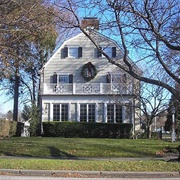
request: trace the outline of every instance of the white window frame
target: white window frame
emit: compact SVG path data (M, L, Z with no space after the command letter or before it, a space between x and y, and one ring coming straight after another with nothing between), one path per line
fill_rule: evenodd
M69 104L67 103L54 103L53 106L53 118L54 116L54 105L59 105L59 120L55 120L58 121L62 121L62 105L67 105L68 107L68 111L67 109L68 115L68 117L66 121L69 121ZM54 117L53 120L54 122Z
M110 46L102 46L102 48L103 52L109 56L111 59L112 57L112 47ZM101 57L105 58L106 57L102 54L101 53Z
M108 103L106 107L107 109L106 111L107 115L106 113L107 119L107 123L117 123L116 120L116 112L117 106L119 106L118 104L114 104ZM113 107L113 112L114 110L113 115L113 122L108 122L108 109L108 105L112 105ZM123 122L123 106L120 106L121 108L121 117L122 117L121 121Z
M58 82L59 84L64 83L69 83L69 74L58 74ZM63 81L59 81L62 80L59 78L62 78Z
M80 103L79 106L80 106L79 111L79 115L81 116L80 111L81 113L81 105L86 105L86 122L89 122L89 105L94 105L95 108L94 111L95 109L94 114L95 112L94 117L95 117L94 122L96 122L97 115L95 114L97 114L96 107L96 103L90 103L88 104L84 103ZM79 119L80 123L81 122L81 118L80 116ZM83 121L82 120L82 122L83 122Z
M68 57L71 58L78 58L78 49L79 47L74 46L76 47L68 46Z

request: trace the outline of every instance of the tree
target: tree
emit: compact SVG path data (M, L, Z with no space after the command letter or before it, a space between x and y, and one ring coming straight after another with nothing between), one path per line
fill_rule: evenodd
M75 21L65 21L68 25L68 27L78 27L94 44L108 60L111 63L128 73L135 78L141 81L163 87L169 91L180 102L180 89L175 88L176 83L180 84L180 67L179 54L180 50L179 21L179 13L180 15L179 2L176 0L145 0L141 1L137 0L88 0L67 0L65 6L63 6L56 0L54 2L60 10L67 9L74 17ZM106 54L100 48L97 42L93 37L93 33L88 33L81 25L81 19L79 11L86 16L101 18L101 31L117 40L124 52L122 60L123 60L124 64L115 61ZM152 73L148 76L145 76L136 70L136 65L146 66L146 70ZM154 77L154 67L157 67L159 76L163 74L166 76L166 79L161 81L158 77ZM135 63L131 63L128 58L130 55Z
M141 89L142 90L140 95L136 97L140 100L141 106L138 108L140 108L140 112L142 112L142 114L137 115L140 116L142 122L145 126L145 130L147 138L150 139L151 137L151 128L150 128L156 117L158 116L167 110L168 106L167 104L168 100L168 93L164 91L162 87L153 85L145 84L144 83Z
M167 121L165 123L164 129L167 131L172 131L172 107L176 108L175 109L175 128L177 136L177 139L180 135L180 103L172 96L171 100L169 102L168 112L167 117Z
M12 120L13 118L13 113L10 109L6 114L6 118L9 120Z
M30 1L25 0L6 0L0 4L1 11L0 13L1 17L0 24L0 57L1 61L0 66L1 73L0 75L1 83L10 82L11 86L9 89L11 93L14 98L14 120L17 120L18 112L19 97L26 94L26 103L29 96L30 96L30 101L33 105L37 103L38 95L39 88L38 87L39 82L38 71L44 64L52 53L54 49L56 44L56 40L59 35L57 31L57 25L57 20L54 15L58 13L53 6L50 6L47 2L40 0L34 0ZM63 32L59 28L58 32ZM60 15L65 17L63 13ZM21 91L19 87L23 87Z

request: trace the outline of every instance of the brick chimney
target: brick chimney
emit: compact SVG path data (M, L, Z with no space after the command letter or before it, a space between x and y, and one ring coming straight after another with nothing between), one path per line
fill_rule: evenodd
M99 20L97 18L91 17L85 17L81 22L81 28L89 30L88 29L100 30L99 29Z

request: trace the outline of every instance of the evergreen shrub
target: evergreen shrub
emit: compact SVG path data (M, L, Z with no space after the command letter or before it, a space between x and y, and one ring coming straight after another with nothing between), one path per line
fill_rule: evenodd
M132 128L132 124L118 124L98 123L94 123L74 122L64 122L54 121L52 122L43 122L43 128L44 132L43 136L48 137L64 137L68 138L73 137L92 138L130 138L131 136Z

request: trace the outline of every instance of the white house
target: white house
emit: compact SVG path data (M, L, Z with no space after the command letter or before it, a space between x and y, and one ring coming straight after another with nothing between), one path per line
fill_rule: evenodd
M139 120L135 116L136 109L134 107L135 99L135 95L139 90L139 82L124 72L114 65L113 65L105 58L91 41L87 37L84 33L80 33L64 42L44 66L41 70L41 94L42 118L42 122L47 121L62 121L89 122L94 122L101 123L99 122L112 123L133 123L135 128L135 124L139 124ZM99 21L96 19L84 19L83 22L84 27L89 35L95 39L99 46L110 58L123 64L122 58L123 56L123 52L115 41L99 33L98 28Z

